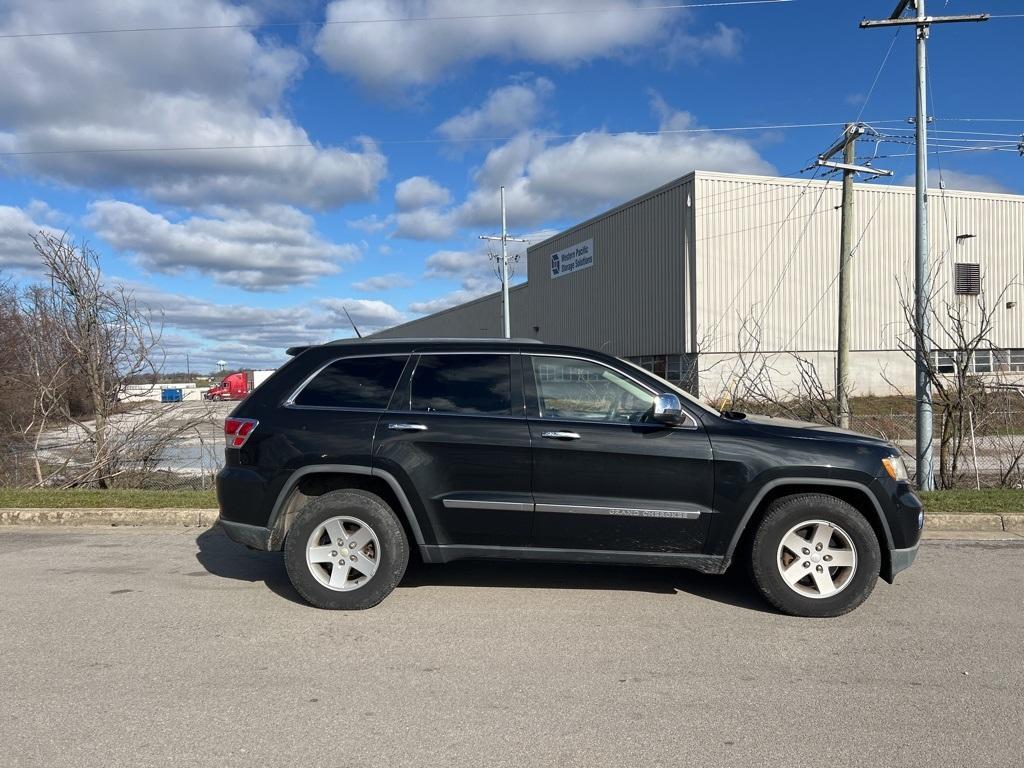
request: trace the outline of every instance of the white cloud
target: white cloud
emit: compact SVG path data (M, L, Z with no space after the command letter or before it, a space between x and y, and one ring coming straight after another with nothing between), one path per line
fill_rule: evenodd
M334 274L340 270L339 263L360 258L359 249L352 245L330 243L316 235L312 218L296 209L285 206L267 206L255 212L218 208L216 217L193 217L175 221L131 203L108 200L91 203L86 222L104 240L116 249L134 253L145 269L177 275L191 269L210 275L218 282L255 291L283 289L295 284L307 284L322 276Z
M669 62L685 61L693 64L708 58L734 58L739 55L743 38L742 31L719 22L715 26L714 32L704 36L683 32L677 32L667 47Z
M41 231L56 232L53 228L36 220L46 217L46 211L30 204L27 211L17 207L0 205L0 269L13 269L29 271L39 270L41 266L40 259L34 248L30 237Z
M418 314L432 314L476 299L500 289L500 285L495 285L494 280L488 280L484 278L465 278L461 288L433 299L411 303L409 308L411 312Z
M0 49L0 71L4 71L4 86L0 91L0 151L44 153L8 159L4 164L12 171L28 173L87 188L137 187L162 202L196 207L216 203L253 206L272 201L325 209L372 198L387 170L386 159L369 139L357 139L350 148L331 147L147 152L105 152L114 148L207 147L309 144L310 136L287 115L281 98L306 65L301 54L268 41L246 28L170 33L68 36L39 39L6 39ZM149 26L253 24L259 21L255 11L220 0L179 0L170 4L146 0L126 4L118 0L11 0L0 18L0 33ZM91 150L90 152L47 154L53 150Z
M484 250L474 251L441 250L428 257L425 263L427 277L434 278L462 278L472 274L478 274L491 269L488 255Z
M400 213L395 216L396 227L393 233L394 237L404 238L416 240L442 241L451 238L455 233L457 226L450 213L437 208L424 208L419 210L404 213Z
M446 205L451 199L450 191L438 183L428 177L420 176L415 176L399 182L396 186L395 202L399 211L411 211L426 207Z
M324 299L319 301L318 305L331 312L337 324L347 328L352 328L345 314L346 309L362 335L373 333L404 322L407 318L401 311L384 301L352 298Z
M184 370L185 352L189 353L193 369L212 368L218 359L225 359L232 368L275 366L286 360L285 351L288 347L323 343L330 340L354 335L341 307L346 306L361 332L368 333L405 321L406 315L385 302L360 299L322 300L290 307L270 308L241 304L220 304L181 294L165 292L143 285L127 283L141 307L148 308L164 321L163 345L167 358L165 370Z
M348 221L349 225L359 230L368 234L376 233L384 230L393 225L394 221L393 217L389 216L381 217L376 214L372 214L362 218Z
M449 238L455 233L455 223L449 213L442 211L442 207L451 202L451 194L449 190L428 177L416 176L401 181L396 187L395 202L399 212L387 220L397 225L391 236L419 240L444 240Z
M928 184L930 188L940 189L940 179L946 190L953 190L1015 194L1014 190L1008 187L993 177L982 174L975 174L952 170L944 170L940 173L934 169L929 171L929 179ZM902 178L900 183L907 186L915 186L915 178L912 174Z
M554 84L546 78L540 77L530 83L509 85L491 91L481 106L467 109L442 123L438 128L438 132L449 139L460 140L484 136L499 136L518 132L532 125L541 114L544 100L554 91Z
M634 11L637 6L649 4L641 0L603 0L600 6L608 12L580 15L508 16L512 13L578 9L576 0L520 0L514 6L500 0L480 0L468 5L462 0L334 0L327 8L326 18L330 21L476 15L493 17L429 22L324 25L316 39L315 49L331 69L354 77L370 87L422 85L434 82L463 64L487 58L531 61L569 66L596 59L620 56L634 49L665 41L677 23L688 18L670 10Z
M362 281L356 282L352 284L352 288L357 291L367 293L393 290L410 287L414 282L408 276L400 273L390 273L382 275L373 276Z
M596 130L559 144L548 143L542 135L527 131L489 153L475 177L477 188L453 214L461 226L483 227L495 223L498 186L505 185L509 220L516 227L530 226L560 218L580 218L606 206L637 196L694 170L774 174L775 168L761 157L751 142L722 133L632 133L612 134ZM693 114L668 108L657 96L652 104L659 117L661 131L683 131L699 127Z

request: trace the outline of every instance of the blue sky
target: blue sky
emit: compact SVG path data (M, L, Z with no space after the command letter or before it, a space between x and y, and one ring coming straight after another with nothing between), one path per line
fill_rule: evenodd
M478 235L499 230L498 186L508 186L510 229L534 240L694 169L795 174L837 137L839 126L698 132L692 129L874 121L883 131L906 133L913 108L913 30L901 32L872 93L871 86L893 39L893 30L859 30L861 17L887 17L893 0L812 1L681 10L635 10L642 0L600 0L607 13L326 25L322 22L579 9L571 0L337 0L333 2L90 0L75 3L4 0L0 5L0 35L146 27L219 26L215 29L0 38L0 273L29 282L36 269L27 234L41 228L67 230L99 251L107 277L128 283L142 302L163 313L169 368L182 368L185 351L200 370L221 357L236 367L275 364L286 346L350 335L343 306L369 331L496 290L499 284ZM984 24L936 26L930 44L933 128L950 144L995 142L1008 150L1024 127L1019 80L1024 19L994 19ZM947 186L1024 193L1024 160L1012 151L976 151L934 156ZM930 13L1024 13L1024 0L931 0ZM912 157L889 157L876 161L905 180L913 170ZM876 148L879 156L911 152L910 145L886 142Z

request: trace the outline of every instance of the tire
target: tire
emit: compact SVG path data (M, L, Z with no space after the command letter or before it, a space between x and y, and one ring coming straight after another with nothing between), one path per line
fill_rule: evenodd
M287 534L284 545L284 559L290 581L301 596L314 607L333 610L362 610L374 607L390 594L402 579L409 561L409 545L404 529L390 506L374 494L360 490L338 490L319 496L300 511Z
M800 494L782 498L772 503L754 535L749 564L754 584L769 603L785 614L807 617L835 617L848 613L863 603L873 591L880 573L881 553L878 539L871 525L859 511L845 501L826 494Z

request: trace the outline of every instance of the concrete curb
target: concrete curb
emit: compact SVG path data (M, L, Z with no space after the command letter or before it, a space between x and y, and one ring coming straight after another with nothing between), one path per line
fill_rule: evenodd
M0 526L26 525L41 526L174 526L209 527L215 523L219 514L217 509L153 509L107 508L98 509L82 508L8 508L0 510Z
M9 508L0 510L0 526L26 525L41 526L141 526L162 527L173 526L208 527L214 524L218 517L218 509L146 509L112 508L95 509L85 508ZM1024 535L1024 514L926 514L926 530L934 531L979 532L1005 532Z
M929 515L926 511L925 520L925 530L962 531L972 530L979 531L1004 531L1002 515L990 514L939 514Z

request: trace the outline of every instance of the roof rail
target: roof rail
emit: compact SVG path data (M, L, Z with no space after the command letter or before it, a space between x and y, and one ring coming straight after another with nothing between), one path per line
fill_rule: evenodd
M541 340L525 338L513 338L509 339L488 337L418 337L384 338L369 336L361 339L355 338L338 339L327 343L331 345L360 344L405 343L451 343L474 344L543 344Z

